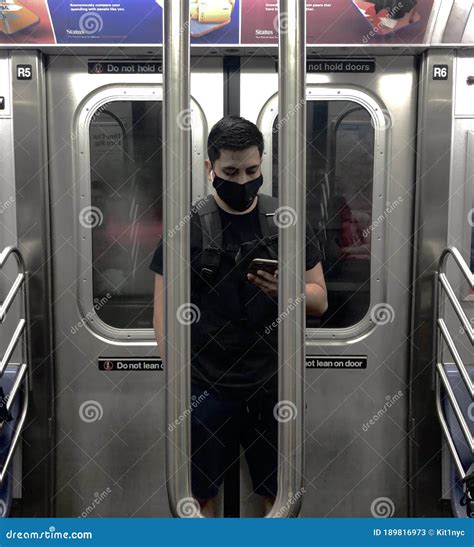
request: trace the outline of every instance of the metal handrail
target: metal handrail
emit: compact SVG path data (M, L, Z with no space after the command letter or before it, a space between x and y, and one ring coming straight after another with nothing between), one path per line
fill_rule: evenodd
M299 297L305 294L304 281L304 252L293 259L294 251L304 238L305 230L306 190L306 4L292 0L279 0L279 58L278 69L279 79L278 111L281 120L285 120L279 131L278 169L280 208L290 216L294 216L294 222L279 229L279 294L278 303L280 322L278 335L279 405L291 407L290 419L279 419L278 439L280 455L278 463L278 487L276 499L266 518L280 518L297 517L300 511L304 490L303 472L304 468L304 407L305 339L305 301ZM287 305L291 298L301 303L289 312Z
M454 257L467 281L470 282L471 288L474 288L474 274L472 274L457 249L453 248L452 250L448 250L444 252L442 262L443 270L440 270L439 277L439 281L445 291L447 296L455 311L471 343L474 344L474 330L469 321L446 276L445 270L447 259L450 254Z
M453 258L470 287L474 290L474 275L470 270L459 251L454 246L444 249L439 260L436 294L437 305L436 328L436 404L438 417L441 424L443 433L456 466L460 478L465 479L466 471L463 466L447 424L441 400L441 384L446 392L464 437L470 449L472 455L474 455L474 438L471 434L469 426L464 417L446 373L443 355L444 343L446 343L455 365L471 398L474 403L474 384L458 351L444 319L444 294L448 298L470 342L474 346L474 330L471 326L469 320L446 275L447 261L449 257Z
M27 275L23 258L19 250L15 247L10 246L5 248L0 254L0 270L6 264L10 256L14 255L20 271L0 308L0 325L4 323L10 308L21 289L22 295L24 316L19 322L3 356L0 363L0 380L8 366L14 366L18 369L10 392L7 396L6 411L10 410L22 384L24 385L22 406L19 420L4 462L0 464L0 485L2 484L12 458L17 447L28 409L29 382L28 373L29 353L30 349L28 328L29 324L29 307L27 285ZM12 354L21 338L22 340L22 358L25 362L18 364L13 364L9 362ZM5 422L1 422L0 427L1 431Z
M163 128L164 140L167 144L164 151L164 225L168 227L164 232L164 263L165 283L173 279L173 290L164 290L164 357L166 377L166 416L168 425L185 416L180 427L167 428L166 441L166 480L170 510L175 517L202 517L197 500L193 498L191 488L191 469L190 460L191 448L189 431L190 369L191 356L189 323L181 320L176 311L190 306L190 283L188 277L190 229L188 222L171 237L167 236L170 228L178 225L189 211L190 195L190 170L191 155L188 125L181 122L182 118L190 115L190 57L189 0L165 0L164 7L163 68Z
M24 275L19 273L13 284L3 303L0 307L0 323L3 323L4 320L8 311L24 281Z

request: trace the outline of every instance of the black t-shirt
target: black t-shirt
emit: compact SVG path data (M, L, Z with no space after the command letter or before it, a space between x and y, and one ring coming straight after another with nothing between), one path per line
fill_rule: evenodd
M220 265L215 281L211 283L201 276L202 236L201 222L197 211L192 211L190 216L191 262L191 301L200 309L200 319L191 325L192 380L203 387L225 393L231 396L244 396L254 392L261 387L266 390L277 388L278 348L278 306L277 299L272 298L246 279L247 268L253 258L272 258L267 248L261 246L262 235L257 205L252 212L240 215L231 214L219 208L222 233L222 247L225 251L221 258ZM318 242L311 225L307 224L306 233L306 270L312 269L321 259ZM159 242L150 266L154 272L163 275L163 241ZM245 251L235 256L239 247ZM277 240L273 251L278 252Z

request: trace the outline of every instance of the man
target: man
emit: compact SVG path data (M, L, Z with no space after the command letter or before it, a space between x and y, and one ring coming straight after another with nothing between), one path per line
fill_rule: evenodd
M261 166L264 144L262 134L254 124L240 117L226 116L213 127L208 137L208 158L205 162L208 178L216 191L194 206L191 217L191 301L199 310L199 320L193 323L191 329L192 361L191 366L192 396L199 404L192 405L191 421L192 469L192 489L204 516L215 516L214 500L226 470L225 449L230 439L238 436L246 455L254 491L262 497L265 513L271 509L277 492L278 426L273 410L278 402L278 330L276 321L278 314L278 271L247 273L253 258L276 259L278 251L278 230L272 217L267 217L263 210L271 205L272 212L278 208L278 200L258 193L263 181ZM327 308L327 296L317 240L308 225L306 251L306 312L319 317ZM161 356L163 354L163 267L162 246L160 242L150 267L155 273L154 326Z

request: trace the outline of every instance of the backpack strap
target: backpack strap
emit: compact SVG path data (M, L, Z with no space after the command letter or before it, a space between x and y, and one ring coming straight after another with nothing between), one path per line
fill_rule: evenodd
M202 198L194 207L197 209L201 224L202 238L201 276L211 282L212 282L219 267L223 251L222 246L222 232L220 216L217 204L212 194L209 194L206 198Z
M221 255L224 253L222 235L222 228L218 206L212 194L210 194L205 198L203 198L196 203L193 208L197 209L201 224L202 234L201 276L209 282L212 283L221 261ZM278 236L278 227L274 221L274 217L275 211L278 207L278 198L265 194L258 194L259 225L262 232L263 242L267 247L271 255L277 259L277 254L271 250L271 246L277 242ZM235 260L238 260L239 253L238 252Z
M273 259L278 259L278 252L274 250L278 242L278 227L275 223L274 216L279 202L278 198L265 194L259 194L258 200L259 222L263 239L263 243L267 248L270 255Z
M258 197L259 222L263 237L278 236L278 226L275 224L274 219L275 211L278 207L279 200L275 197L265 194L259 194Z

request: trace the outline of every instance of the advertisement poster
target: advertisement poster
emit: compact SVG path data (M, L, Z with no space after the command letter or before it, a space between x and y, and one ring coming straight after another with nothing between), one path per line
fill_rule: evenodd
M434 0L328 0L324 2L307 0L307 44L421 44L426 42L426 31ZM278 2L274 0L242 0L242 16L241 43L255 45L278 44Z
M95 2L76 0L49 0L49 6L58 44L138 44L142 43L151 44L162 44L162 8L156 0L124 0Z
M0 44L55 44L54 34L52 29L50 16L46 0L22 0L21 3L11 0L6 0L0 1Z

